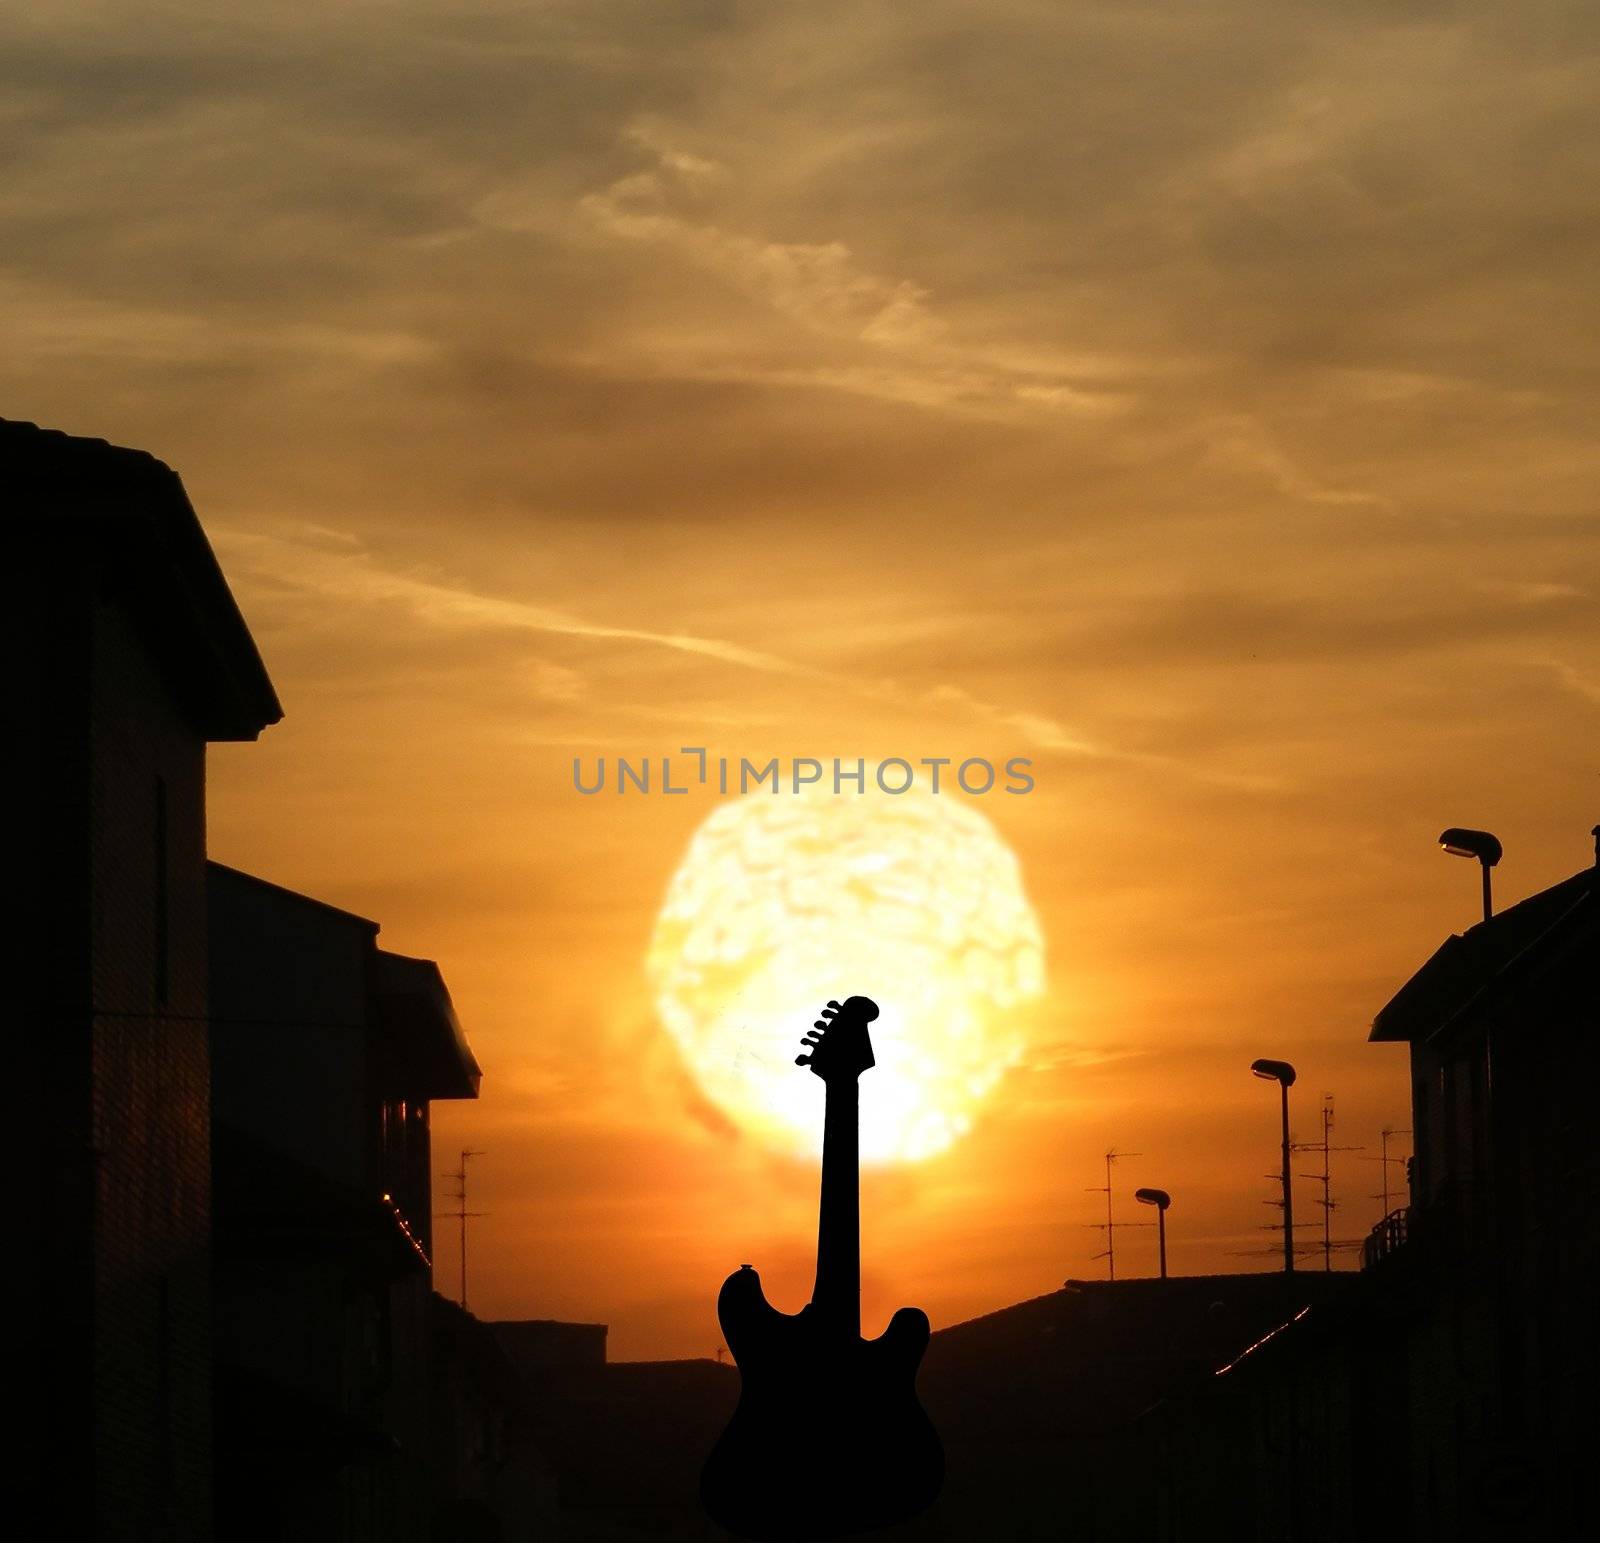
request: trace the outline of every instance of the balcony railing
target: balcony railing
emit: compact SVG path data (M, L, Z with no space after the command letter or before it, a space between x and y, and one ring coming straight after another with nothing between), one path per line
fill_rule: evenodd
M1403 1248L1412 1234L1412 1207L1403 1207L1390 1213L1374 1226L1363 1244L1363 1269L1370 1269L1380 1261Z
M1495 1256L1495 1221L1486 1188L1480 1182L1454 1180L1438 1187L1426 1204L1401 1208L1389 1214L1373 1228L1363 1244L1363 1269L1368 1269L1403 1250L1413 1266L1433 1269L1472 1270L1482 1268Z

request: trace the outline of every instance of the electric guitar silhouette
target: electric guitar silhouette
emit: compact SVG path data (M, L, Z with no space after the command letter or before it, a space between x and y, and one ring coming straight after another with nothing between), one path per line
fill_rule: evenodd
M726 1344L741 1371L741 1400L703 1469L700 1494L709 1516L733 1533L759 1540L819 1539L886 1526L911 1517L932 1503L942 1484L944 1463L939 1437L915 1396L915 1377L930 1335L929 1318L918 1308L901 1308L874 1341L861 1338L858 1167L858 1076L875 1064L866 1027L880 1011L867 997L853 996L841 1004L831 999L805 1040L811 1051L796 1058L826 1084L816 1281L811 1302L796 1315L782 1314L766 1302L757 1272L747 1264L726 1279L718 1297L718 1316Z

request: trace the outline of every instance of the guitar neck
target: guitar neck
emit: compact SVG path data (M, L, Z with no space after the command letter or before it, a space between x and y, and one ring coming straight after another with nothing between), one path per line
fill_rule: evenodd
M858 1161L858 1083L854 1077L829 1080L826 1090L816 1281L811 1303L840 1331L860 1335L860 1238Z

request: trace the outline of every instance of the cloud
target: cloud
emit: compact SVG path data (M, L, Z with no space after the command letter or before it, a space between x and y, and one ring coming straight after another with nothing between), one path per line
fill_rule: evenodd
M1205 445L1204 462L1214 466L1240 469L1262 476L1281 493L1297 501L1336 506L1391 507L1389 500L1374 493L1334 486L1307 473L1276 444L1263 424L1252 416L1237 415L1203 422L1196 431Z
M1090 1070L1118 1062L1144 1058L1151 1053L1148 1049L1122 1044L1059 1039L1039 1042L1030 1046L1020 1065L1021 1070L1036 1073Z
M984 701L957 687L944 685L928 693L926 699L932 705L955 704L979 718L1020 735L1027 748L1069 758L1143 767L1190 782L1251 794L1284 792L1290 784L1282 775L1237 771L1211 764L1195 755L1177 756L1111 746L1088 737L1045 714L1011 710Z
M1566 662L1551 659L1547 666L1562 689L1596 707L1600 707L1600 678L1585 674Z
M1550 603L1584 598L1587 593L1582 587L1568 583L1543 580L1525 580L1505 579L1481 581L1476 587L1480 592L1493 598L1527 606L1540 606Z
M223 528L215 531L217 545L240 571L322 597L341 606L399 603L429 626L481 628L614 642L640 643L760 672L801 676L816 673L778 656L718 639L681 632L662 632L594 622L556 610L512 599L483 594L455 584L387 568L364 550L331 551L323 542L308 544L248 531Z
M862 269L842 242L810 243L772 242L685 219L669 210L666 180L654 171L622 177L603 192L586 196L579 205L601 230L620 238L672 247L813 332L891 347L932 342L948 329L926 308L928 293L910 281L885 279ZM684 157L664 153L660 165L681 180Z
M603 646L634 645L789 681L818 692L834 705L894 714L927 730L919 707L1003 732L1022 748L1071 759L1142 767L1197 783L1245 793L1281 792L1287 785L1283 776L1221 766L1196 754L1178 756L1116 746L1043 713L993 702L948 682L927 689L909 704L903 684L878 677L869 668L825 669L795 658L717 637L599 622L556 608L478 590L424 572L399 569L370 550L354 535L314 526L294 535L268 534L226 526L213 530L219 552L238 583L316 599L323 614L339 614L356 633L371 631L362 618L365 608L400 605L425 628L564 638ZM684 699L680 692L670 710L627 701L605 705L624 717L747 730L789 722L770 708L733 712ZM522 684L553 707L591 701L589 668L534 657L517 665ZM544 745L599 745L598 729L586 737L524 731L522 741Z
M124 369L218 365L284 371L295 374L332 372L343 381L429 361L434 355L434 342L416 332L327 320L283 321L244 314L222 325L179 305L103 299L56 289L46 283L0 276L0 306L7 318L11 359L43 369L79 361Z
M951 326L931 307L932 292L912 279L874 273L839 239L816 242L774 241L731 229L684 211L681 204L701 204L730 180L727 166L671 147L656 128L634 127L627 137L654 156L655 166L627 174L579 200L579 208L598 230L618 240L667 248L821 339L864 346L865 360L820 365L739 362L715 357L668 362L692 379L736 379L772 385L833 389L943 410L1033 409L1049 413L1101 416L1126 408L1132 398L1105 385L1062 378L1078 361L1050 360L1038 351L1024 361L1018 351L951 342ZM479 205L478 215L490 223L508 221L503 204L493 196ZM891 365L872 361L873 352L892 356Z

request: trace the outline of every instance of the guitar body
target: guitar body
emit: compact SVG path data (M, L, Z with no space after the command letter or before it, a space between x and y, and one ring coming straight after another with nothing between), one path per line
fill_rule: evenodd
M866 997L828 1003L804 1042L811 1052L796 1059L826 1083L816 1286L810 1303L796 1315L783 1314L766 1302L757 1273L746 1265L725 1280L718 1298L718 1321L741 1375L741 1401L703 1469L700 1497L708 1514L731 1533L768 1543L798 1543L886 1527L915 1516L937 1499L945 1464L938 1436L915 1396L915 1378L930 1337L929 1320L919 1309L902 1308L878 1338L864 1341L860 1333L860 1297L857 1078L875 1063L866 1026L878 1017L878 1006Z
M703 1470L701 1492L706 1511L721 1525L740 1536L762 1540L818 1539L883 1527L912 1517L933 1503L943 1482L944 1458L939 1438L915 1395L915 1377L930 1336L928 1318L918 1309L902 1308L880 1337L868 1341L832 1322L813 1304L794 1315L783 1314L765 1300L757 1273L747 1266L729 1277L719 1294L718 1313L725 1341L741 1372L740 1404Z

